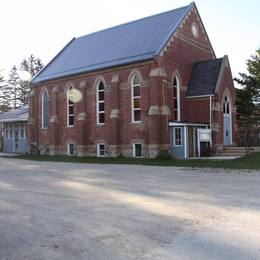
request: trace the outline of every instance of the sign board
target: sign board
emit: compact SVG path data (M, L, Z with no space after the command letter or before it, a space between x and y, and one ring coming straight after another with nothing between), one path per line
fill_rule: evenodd
M200 142L211 142L212 138L211 129L198 129L198 138Z
M198 156L199 158L201 154L200 147L200 143L203 142L209 142L211 147L212 147L212 133L211 129L204 129L200 128L202 129L197 129L198 136L197 140L198 144Z

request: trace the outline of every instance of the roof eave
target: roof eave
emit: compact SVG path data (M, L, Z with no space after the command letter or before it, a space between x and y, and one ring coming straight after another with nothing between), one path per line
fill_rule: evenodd
M129 65L138 63L143 62L154 61L156 56L154 54L153 57L133 62L129 62L124 64L120 64L112 66L105 67L97 69L82 71L83 72L74 73L63 76L59 76L55 77L40 81L36 81L36 82L32 84L35 86L37 86L50 81L54 81L62 79L64 79L81 75L89 73L97 72L99 71L112 69L124 66L129 66Z

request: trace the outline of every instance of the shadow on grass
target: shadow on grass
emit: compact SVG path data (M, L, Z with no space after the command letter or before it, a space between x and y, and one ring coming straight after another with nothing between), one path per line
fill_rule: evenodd
M123 164L136 165L159 166L172 166L179 167L202 168L213 168L236 169L260 169L260 152L254 153L237 159L227 160L203 160L205 159L197 160L176 160L162 159L128 158L123 157L113 158L107 158L85 157L59 156L39 155L22 155L9 157L15 159L22 159L38 161L66 162L77 163L84 163L107 164Z

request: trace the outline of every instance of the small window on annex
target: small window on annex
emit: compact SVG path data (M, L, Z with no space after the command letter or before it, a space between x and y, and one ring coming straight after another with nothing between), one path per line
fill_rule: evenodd
M97 157L104 157L105 155L105 145L103 143L99 143L98 145L97 143Z
M48 126L48 92L46 91L45 90L42 94L42 128L47 128Z
M21 139L25 139L26 137L26 128L25 124L21 124L20 127L20 137Z
M133 157L139 158L137 157L142 157L142 144L140 143L134 143L133 146Z
M182 129L180 127L176 127L175 129L174 127L174 146L182 146Z
M96 113L97 123L98 125L102 125L105 124L105 101L104 96L105 92L104 87L104 83L101 81L100 81L97 86L96 91Z
M132 79L131 86L131 114L132 122L141 122L141 83L139 77L136 75L134 75Z
M73 88L72 87L69 87L68 91L67 89L67 126L74 126L74 105L72 92Z
M67 154L70 155L74 155L75 151L74 146L74 144L70 143L71 144L67 144Z

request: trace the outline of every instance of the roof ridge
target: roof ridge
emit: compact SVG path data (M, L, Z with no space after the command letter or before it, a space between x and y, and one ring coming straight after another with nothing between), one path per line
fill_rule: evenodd
M130 21L120 24L103 29L87 34L77 37L76 38L76 39L80 39L88 36L100 33L116 28L127 25L141 21L151 18L156 17L162 15L164 15L168 13L182 9L184 9L192 5L195 2L192 2L188 5L183 6L170 10L155 14L145 17Z
M171 38L174 32L176 31L180 24L184 19L193 6L195 6L195 2L191 2L190 4L182 8L186 8L190 7L189 8L181 18L180 16L178 23L177 23L175 28L172 28L171 32L169 34L158 50L156 53L156 55L160 55L159 54L163 49L168 42Z

